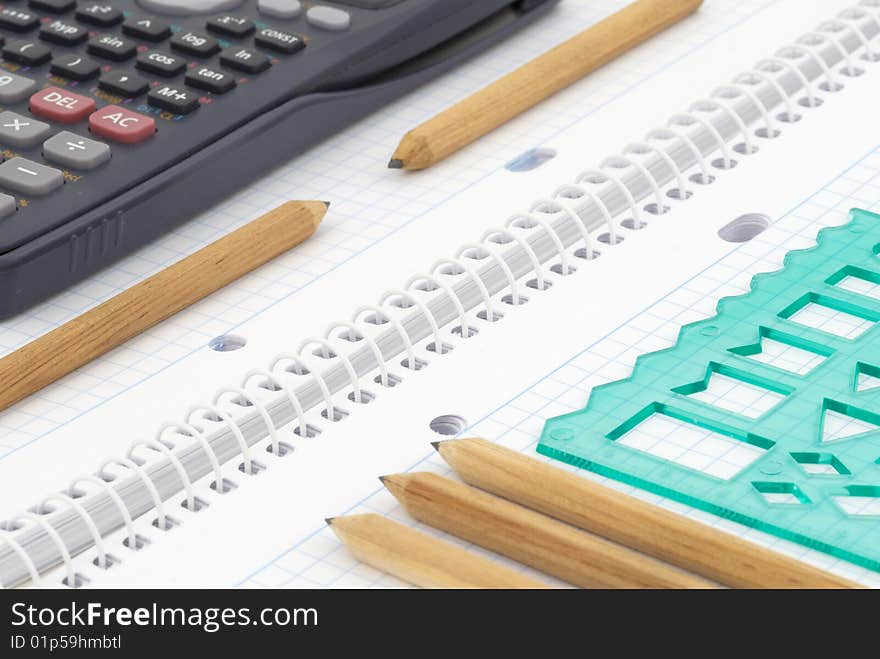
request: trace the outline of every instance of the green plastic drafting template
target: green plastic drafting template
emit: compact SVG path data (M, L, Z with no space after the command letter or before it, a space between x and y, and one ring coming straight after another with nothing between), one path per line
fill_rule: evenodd
M720 300L715 317L683 327L675 347L639 357L630 378L594 388L586 409L549 420L544 427L538 452L880 571L880 326L880 215L854 209L846 226L821 230L816 248L788 253L783 270L754 277L750 293Z

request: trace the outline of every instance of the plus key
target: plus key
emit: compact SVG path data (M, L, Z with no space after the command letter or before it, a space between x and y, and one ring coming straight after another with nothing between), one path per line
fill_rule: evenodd
M38 92L30 98L30 109L34 114L59 123L69 124L78 122L89 116L96 108L96 103L94 99L73 93L58 87L49 87Z

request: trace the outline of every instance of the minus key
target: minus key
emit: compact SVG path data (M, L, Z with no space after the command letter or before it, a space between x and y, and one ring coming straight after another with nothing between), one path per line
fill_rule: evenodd
M21 157L15 157L0 165L0 186L25 195L34 196L41 196L46 195L59 188L64 184L64 177L61 171Z

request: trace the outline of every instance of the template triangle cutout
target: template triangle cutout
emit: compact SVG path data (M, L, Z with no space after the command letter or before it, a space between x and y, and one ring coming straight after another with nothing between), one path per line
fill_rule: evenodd
M860 393L880 388L880 367L860 362L856 366L856 371L854 381L854 390L858 393Z
M820 427L820 442L826 443L849 439L869 433L880 431L880 417L870 412L851 407L831 400L826 400L823 406Z

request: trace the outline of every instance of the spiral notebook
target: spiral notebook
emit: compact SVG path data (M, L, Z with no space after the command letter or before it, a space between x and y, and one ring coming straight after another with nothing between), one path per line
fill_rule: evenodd
M880 74L880 3L707 0L699 14L513 123L496 136L425 176L394 180L394 197L377 198L361 171L362 189L339 206L368 225L355 242L315 246L309 256L349 250L304 287L290 291L309 271L270 266L237 287L236 295L253 297L252 306L208 301L192 311L212 334L232 331L247 344L228 353L182 346L168 364L160 338L138 344L148 378L133 379L78 416L53 412L53 403L32 401L4 415L4 427L39 416L47 432L11 437L0 463L0 497L6 522L0 536L0 580L4 585L93 586L335 586L390 585L394 582L356 564L322 527L324 517L366 508L401 515L379 489L377 475L407 469L440 468L429 447L438 434L479 434L532 453L545 419L583 406L592 385L624 377L637 355L672 343L677 326L710 314L720 293L745 287L753 273L778 267L785 250L809 244L822 226L844 222L847 206L876 207L880 132L873 105ZM427 115L461 93L455 81L497 75L500 59L483 59L390 110L403 123L412 121L415 104L430 98ZM626 3L567 1L533 32L558 41ZM878 583L874 574L667 502L661 503L869 583ZM534 170L514 172L502 166L533 146L556 156ZM281 175L270 183L273 195L301 189ZM121 362L136 355L124 350L111 358ZM400 137L375 130L379 142ZM341 164L344 154L319 151Z

